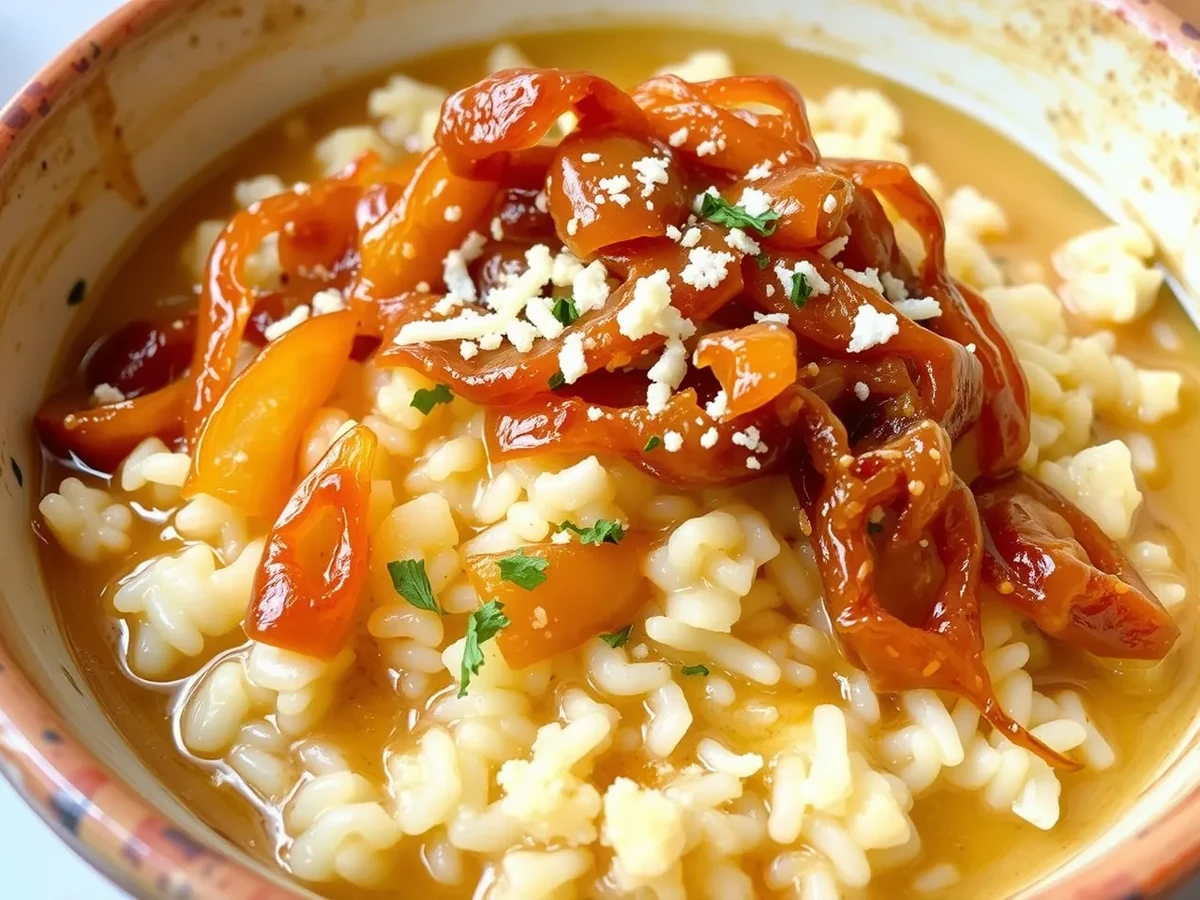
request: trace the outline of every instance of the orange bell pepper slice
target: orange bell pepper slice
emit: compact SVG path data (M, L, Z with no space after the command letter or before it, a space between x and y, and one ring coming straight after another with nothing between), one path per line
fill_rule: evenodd
M305 427L332 392L349 357L356 330L355 314L344 311L310 318L267 346L234 381L218 401L195 445L191 469L182 493L186 499L202 492L217 497L248 516L271 517L284 505L294 482L298 450Z
M710 368L726 393L726 412L719 420L724 421L751 412L768 404L797 380L797 344L795 336L786 326L763 322L741 328L707 335L698 342L694 355L695 366L702 368Z
M545 544L523 547L519 552L548 562L542 573L546 579L531 590L501 579L499 561L512 553L491 553L468 556L465 567L470 579L480 596L499 599L511 623L497 637L499 647L510 667L523 668L574 649L592 637L624 628L648 598L644 589L643 560L652 540L649 534L627 533L618 544Z
M298 486L269 533L263 557L255 577L252 597L244 627L249 638L284 649L323 659L333 657L347 644L369 571L369 505L372 469L378 438L368 427L358 424L343 434Z

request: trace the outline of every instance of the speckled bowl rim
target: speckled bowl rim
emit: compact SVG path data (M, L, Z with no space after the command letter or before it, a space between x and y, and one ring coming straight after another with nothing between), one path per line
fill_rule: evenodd
M140 897L239 900L283 900L301 895L234 859L200 845L117 778L86 748L21 670L0 637L0 770L27 802L69 846L114 883ZM111 62L129 41L149 33L171 16L186 16L200 0L128 0L49 63L0 110L0 166L19 157L19 148L60 103ZM1200 785L1157 820L1055 889L1038 892L1040 900L1130 900L1167 891L1200 866ZM1091 0L1140 32L1200 80L1200 29L1154 0Z

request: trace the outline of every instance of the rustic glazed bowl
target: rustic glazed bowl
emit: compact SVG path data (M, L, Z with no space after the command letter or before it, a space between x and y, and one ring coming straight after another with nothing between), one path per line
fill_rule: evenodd
M77 850L135 895L243 900L298 896L297 892L206 828L140 766L136 754L99 711L60 636L39 573L30 522L36 466L29 424L62 340L90 313L89 287L166 202L208 164L276 115L348 79L442 45L568 22L627 19L712 21L724 28L772 32L803 48L848 59L962 108L1025 145L1069 177L1112 216L1138 218L1155 235L1184 295L1200 296L1200 30L1149 0L832 0L824 2L683 0L575 0L565 16L560 0L132 0L53 63L0 113L0 352L4 400L0 420L0 565L4 572L0 610L0 764L29 801ZM1156 893L1175 883L1200 862L1200 747L1195 728L1116 827L1031 891L1034 895L1098 900Z

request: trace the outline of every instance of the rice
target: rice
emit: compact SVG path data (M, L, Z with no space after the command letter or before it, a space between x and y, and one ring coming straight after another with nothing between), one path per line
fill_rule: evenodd
M139 677L164 682L189 674L175 723L183 745L281 815L281 858L299 878L377 887L419 856L434 881L466 891L480 872L492 898L611 896L753 898L759 882L783 896L821 900L857 895L878 873L911 864L922 849L910 812L945 790L973 798L981 815L1010 815L1042 830L1055 827L1062 787L1053 769L997 732L964 700L925 689L880 696L866 674L841 655L822 608L820 583L791 488L777 478L726 491L680 493L607 456L556 456L488 465L482 412L461 398L422 414L411 401L435 383L414 369L379 369L356 364L304 434L299 467L311 469L354 413L379 437L382 458L372 480L370 577L365 624L351 648L325 662L252 642L226 650L246 610L264 531L212 496L178 499L190 460L153 438L136 447L106 491L68 477L39 507L58 543L83 564L119 559L124 574L112 602L130 630L127 664ZM1118 225L1071 240L1054 257L1064 283L1008 285L984 243L1009 231L1004 210L969 185L949 193L928 165L913 173L945 208L950 271L980 290L1016 348L1030 381L1033 441L1022 465L1094 516L1173 611L1182 608L1188 589L1167 545L1139 529L1140 476L1156 455L1151 437L1131 429L1159 423L1179 410L1179 374L1142 368L1116 352L1111 335L1072 336L1062 304L1101 322L1125 322L1147 313L1161 278L1147 263L1154 249L1140 229ZM549 540L566 520L584 528L604 519L665 533L644 562L649 591L625 647L594 639L558 659L514 671L492 641L465 697L458 697L465 616L482 601L464 573L465 556ZM1002 707L1048 745L1098 772L1115 766L1119 753L1078 693L1047 685L1048 642L1006 609L984 612L985 661ZM427 147L444 91L397 76L369 97L373 124L339 129L317 143L316 165L333 172L362 152ZM825 153L909 161L899 110L877 90L838 89L808 110ZM396 732L366 766L323 734L360 666L373 666L395 685ZM166 511L174 544L154 558L132 558L135 502ZM387 565L396 560L421 560L445 617L409 604L396 590ZM951 863L923 864L910 884L920 894L951 890L961 875ZM668 68L692 81L730 73L729 58L709 52ZM196 279L224 222L200 222L186 257ZM268 239L247 269L250 283L269 286L278 273L277 247ZM268 174L237 185L236 200L244 207L284 188ZM1096 425L1117 437L1095 445Z

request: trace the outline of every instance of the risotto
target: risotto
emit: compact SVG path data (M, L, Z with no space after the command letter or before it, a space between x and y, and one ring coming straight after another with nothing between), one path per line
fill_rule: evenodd
M1190 526L1185 500L1165 490L1191 427L1183 367L1194 338L1166 300L1151 238L1137 224L1106 224L1029 159L945 152L957 134L981 147L1000 139L901 91L760 41L660 33L616 31L455 51L285 118L239 152L231 167L170 215L117 274L36 422L47 460L38 519L53 596L97 697L166 783L218 831L327 896L744 898L999 895L1022 887L1104 828L1162 760L1184 719L1193 614L1175 533ZM938 139L908 138L897 96ZM1063 204L1057 225L1041 220L1043 201Z

